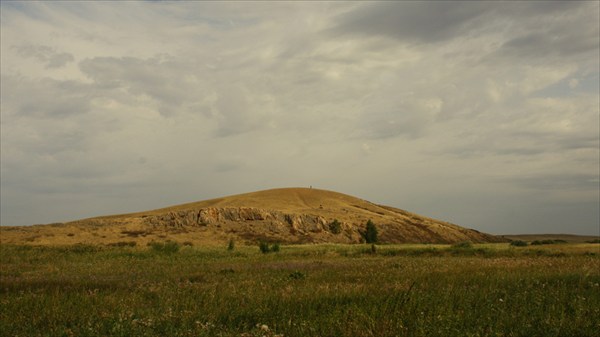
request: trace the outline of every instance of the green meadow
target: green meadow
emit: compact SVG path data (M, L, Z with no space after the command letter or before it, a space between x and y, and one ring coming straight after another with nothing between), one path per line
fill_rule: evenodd
M63 247L0 246L0 336L354 336L600 336L600 244L562 244L516 247L503 243L471 246L418 245L328 245L280 246L277 252L262 253L258 246L204 247L169 245L142 247L67 246Z

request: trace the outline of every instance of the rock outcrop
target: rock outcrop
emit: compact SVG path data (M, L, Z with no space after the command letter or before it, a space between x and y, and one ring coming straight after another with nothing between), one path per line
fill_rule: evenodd
M336 192L307 188L286 188L255 192L202 201L143 212L84 219L58 225L33 226L9 231L15 238L10 242L27 242L33 244L48 244L55 242L66 244L79 243L103 243L112 244L132 240L141 245L154 240L172 240L194 244L224 244L233 239L248 243L264 240L285 243L360 243L368 219L377 225L379 241L383 243L451 243L463 241L480 242L502 242L502 238L442 221L425 217L399 209L375 204L365 200ZM339 225L331 226L335 219Z
M156 229L168 230L190 229L217 229L231 233L235 233L244 239L260 238L277 240L283 242L334 242L357 243L362 241L362 233L368 217L357 217L352 221L340 221L336 218L328 218L315 214L306 214L288 213L276 210L270 210L252 207L206 207L206 208L172 211L157 215L145 216L142 222ZM431 219L421 217L389 208L383 210L373 214L380 233L380 237L383 242L396 243L416 243L420 242L447 243L462 241L483 242L489 242L500 241L500 239L488 234ZM329 225L334 219L341 223L341 232L335 233L331 230Z

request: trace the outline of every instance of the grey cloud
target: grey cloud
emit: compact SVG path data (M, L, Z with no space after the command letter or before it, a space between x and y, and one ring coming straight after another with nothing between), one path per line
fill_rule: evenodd
M79 64L82 72L94 81L94 85L107 90L115 90L124 89L134 95L146 95L160 102L159 111L166 116L174 115L182 104L190 100L192 95L196 94L184 78L194 75L183 64L160 58L142 59L131 57L116 58L112 57L98 57L84 60Z
M461 139L449 144L444 144L439 150L434 152L438 155L451 156L457 156L463 158L469 158L485 156L512 156L528 158L551 153L563 155L570 151L575 152L585 150L595 151L600 145L599 137L593 133L575 134L577 133L565 133L559 134L551 132L535 131L504 131L491 128L483 128L480 130L464 133ZM597 160L591 159L589 164L592 164Z
M248 95L242 87L234 85L230 87L221 89L218 94L218 98L215 105L216 115L219 125L217 132L218 136L224 137L242 133L249 131L260 125L260 115L253 111L248 100Z
M381 2L368 3L341 17L337 26L333 31L337 33L346 33L384 36L404 41L424 43L440 41L459 34L467 28L477 18L484 14L488 6L482 3L474 2L422 1L413 2Z
M158 56L153 58L145 59L129 57L118 58L110 57L99 57L82 61L80 65L81 71L94 81L93 85L104 91L103 95L109 95L113 97L115 92L126 90L130 96L146 96L156 101L158 110L164 117L170 117L192 113L200 114L215 120L217 124L216 132L217 136L225 137L247 132L260 125L261 119L250 99L253 89L244 84L241 77L235 84L229 78L231 74L229 69L219 70L212 73L198 62L167 56Z
M406 136L410 138L417 138L423 136L423 132L431 121L426 114L413 108L405 108L399 107L399 110L389 111L381 111L371 114L367 113L359 122L359 128L363 131L360 137L365 137L371 139L382 139L400 136Z
M409 2L389 2L381 3L375 2L360 6L338 18L337 26L331 30L337 34L350 34L372 36L381 36L395 39L401 42L422 44L435 43L453 39L460 36L476 36L480 34L489 34L499 31L505 31L509 36L501 48L502 53L527 56L548 56L548 54L557 54L561 56L593 50L598 48L597 4L573 1L506 2L438 1L411 1ZM580 12L584 12L588 19L583 19Z
M580 17L573 18L559 19L552 18L554 22L549 22L542 26L519 34L503 44L499 52L505 54L526 57L540 57L545 58L554 56L563 58L585 54L591 52L597 52L599 48L599 38L600 32L598 24L594 22L593 15L590 15L589 20L584 20Z
M46 78L39 80L28 79L28 78L9 75L2 75L3 90L3 115L19 118L23 117L52 118L64 118L75 115L87 113L90 109L90 101L94 95L94 89L86 84L76 81L63 81Z
M24 57L36 59L40 62L45 63L45 67L48 69L54 68L58 68L62 67L75 60L72 54L63 52L64 53L58 53L55 49L48 46L38 45L25 45L13 47L17 49L18 54Z

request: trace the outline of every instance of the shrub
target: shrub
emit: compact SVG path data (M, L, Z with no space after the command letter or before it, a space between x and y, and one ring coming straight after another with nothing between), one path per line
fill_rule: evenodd
M461 241L463 242L459 242L452 245L451 247L457 249L468 249L473 248L473 244L469 241Z
M511 246L522 247L529 245L527 243L527 242L520 240L515 240L510 243Z
M233 251L235 248L235 243L233 239L230 239L228 243L227 250L229 251Z
M302 272L299 271L295 271L290 274L289 273L289 278L292 279L297 280L304 279L306 276L307 275Z
M259 248L262 253L264 254L269 253L270 250L269 245L267 242L260 242L259 244Z
M543 245L552 244L567 243L567 241L559 239L547 239L543 240L536 240L532 242L531 241L531 245Z
M102 249L100 247L86 244L75 244L75 245L68 247L67 250L68 252L77 253L93 253L98 251Z
M157 242L151 242L148 244L154 252L166 254L170 254L175 253L179 251L180 247L178 243L173 241L168 241L163 243Z
M259 247L261 252L264 254L271 252L278 252L280 251L280 247L279 243L276 243L271 246L266 242L262 241L264 242L260 242Z
M134 241L121 241L119 242L109 243L108 246L117 247L125 247L127 246L132 247L136 246L136 242Z
M586 241L588 243L594 243L596 244L600 243L600 239L596 239L592 240Z
M375 224L370 220L368 220L366 225L366 229L363 233L362 231L361 233L365 242L368 243L377 243L378 241L378 231Z
M236 271L231 268L227 268L225 269L221 269L219 272L219 274L225 275L230 274L234 274L235 272Z
M341 223L336 219L334 219L330 224L329 222L329 226L328 226L331 233L336 234L340 234L342 230L341 225Z

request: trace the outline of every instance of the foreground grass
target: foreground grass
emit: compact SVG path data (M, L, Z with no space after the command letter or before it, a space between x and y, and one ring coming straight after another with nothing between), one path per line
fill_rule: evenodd
M369 246L348 245L283 246L279 253L261 254L257 247L240 247L235 249L183 247L177 252L156 251L147 248L117 247L105 248L85 246L57 247L0 246L0 334L4 336L368 336L600 336L600 245L565 245L537 248L513 248L500 244L461 249L444 246L378 246L374 255Z

